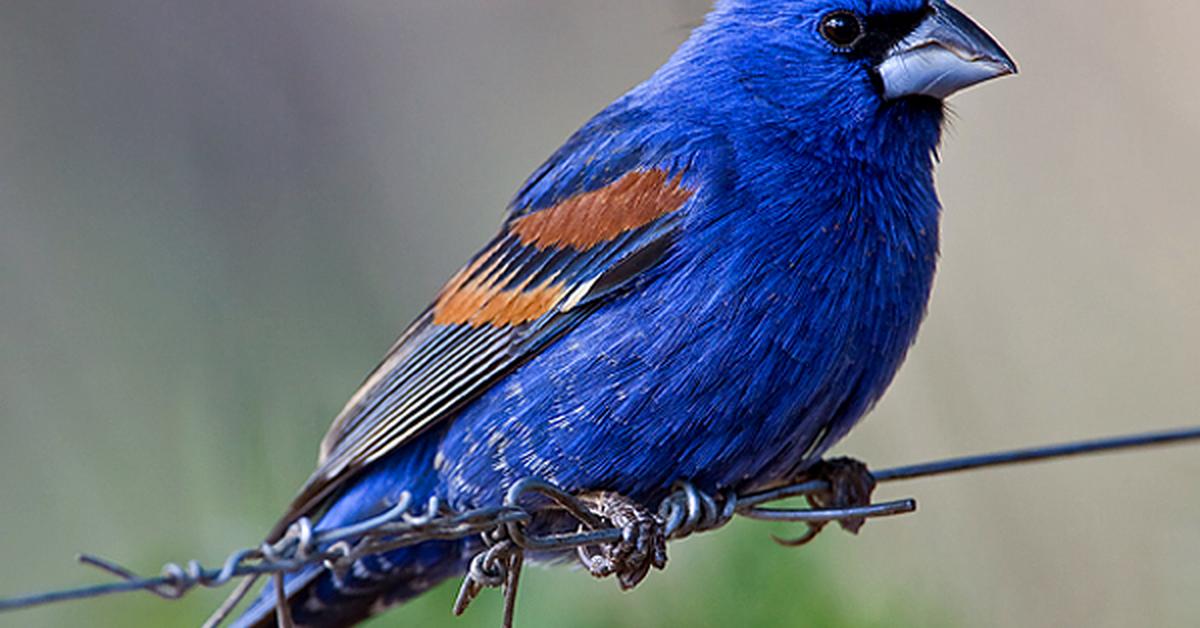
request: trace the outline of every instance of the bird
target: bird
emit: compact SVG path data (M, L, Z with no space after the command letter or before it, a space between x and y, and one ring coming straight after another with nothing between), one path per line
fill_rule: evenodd
M706 18L662 67L589 120L528 178L512 199L498 234L456 273L393 345L336 418L320 445L318 464L269 538L305 516L321 531L359 522L409 499L416 505L435 501L454 512L499 504L515 482L535 477L573 495L604 497L625 508L624 525L650 521L645 510L684 482L711 494L773 486L809 471L879 400L903 362L925 316L938 261L941 205L933 182L949 96L968 87L1017 72L1016 63L982 27L944 0L717 0ZM464 541L432 541L359 559L344 575L316 565L286 576L283 595L296 626L350 626L465 572L477 545ZM234 625L274 625L277 596L270 583ZM666 559L657 550L615 570L623 586L632 586Z

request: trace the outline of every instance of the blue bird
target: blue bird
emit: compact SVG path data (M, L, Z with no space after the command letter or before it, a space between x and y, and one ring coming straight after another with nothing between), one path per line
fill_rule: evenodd
M776 485L809 470L880 399L913 342L926 310L938 256L940 207L932 176L948 96L966 87L1017 71L1014 62L984 30L943 0L719 0L705 21L659 71L590 120L532 175L512 200L502 230L445 287L399 339L337 417L320 447L319 464L272 535L300 517L312 517L322 530L378 515L409 494L420 505L433 498L455 510L500 504L508 488L523 478L540 478L574 494L608 495L633 509L658 502L683 480L710 494ZM364 558L341 578L318 566L288 577L285 589L295 623L316 626L349 625L463 573L476 546L469 541L438 541ZM616 570L623 586L632 586L666 559L658 550ZM272 625L275 594L269 587L237 625Z

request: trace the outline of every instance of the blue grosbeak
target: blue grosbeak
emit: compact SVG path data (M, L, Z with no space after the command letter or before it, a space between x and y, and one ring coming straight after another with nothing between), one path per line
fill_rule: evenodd
M319 528L339 527L378 513L409 494L419 505L434 497L456 510L499 504L511 484L526 477L542 478L569 492L619 494L631 504L654 504L684 480L707 492L751 490L795 477L821 458L879 399L903 360L924 315L937 263L940 206L932 179L944 115L943 98L965 87L1016 71L1012 60L978 25L942 0L719 0L707 20L658 72L593 118L529 178L513 200L501 232L447 284L430 307L408 328L338 416L320 447L319 465L274 533L301 516L315 517ZM473 542L431 542L362 559L340 579L319 566L288 577L286 588L295 621L307 625L351 624L465 571ZM274 592L266 592L239 623L273 623ZM620 575L624 585L635 585L649 567L643 563Z

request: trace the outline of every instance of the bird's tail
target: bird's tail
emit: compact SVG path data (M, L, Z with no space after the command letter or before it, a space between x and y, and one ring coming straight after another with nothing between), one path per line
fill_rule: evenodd
M340 579L324 567L315 566L285 578L285 591L292 620L296 626L328 627L353 625L389 608L416 597L448 578L462 574L467 566L464 544L458 541L433 541L361 559ZM275 586L269 581L261 594L244 614L232 624L237 628L263 628L277 626Z
M335 574L319 564L285 577L284 588L292 621L298 626L350 626L388 608L420 595L445 579L464 573L469 564L470 541L431 541L362 558L343 574ZM433 468L436 439L427 438L368 469L328 502L328 507L313 529L318 531L334 529L361 522L388 510L403 501L412 504L411 514L420 515L433 506L429 501L437 492L437 475ZM277 625L275 584L269 581L259 596L233 625L242 628Z

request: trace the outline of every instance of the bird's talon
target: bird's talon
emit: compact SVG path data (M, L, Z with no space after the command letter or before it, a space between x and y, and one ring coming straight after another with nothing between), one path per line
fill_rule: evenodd
M876 485L876 480L865 464L852 458L846 457L820 461L805 473L807 478L824 480L831 486L828 490L810 494L807 498L811 506L818 509L843 509L860 507L870 505ZM861 516L839 520L839 525L849 533L857 534L867 520ZM820 531L820 526L814 526L810 533L812 537ZM811 539L810 534L806 536L805 542Z
M594 514L622 531L622 539L617 543L579 551L581 561L594 577L603 578L615 575L622 589L631 589L637 586L646 576L651 568L663 569L666 564L666 541L663 531L663 524L657 517L635 502L616 493L608 492L598 492L583 495L579 498Z

